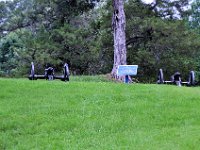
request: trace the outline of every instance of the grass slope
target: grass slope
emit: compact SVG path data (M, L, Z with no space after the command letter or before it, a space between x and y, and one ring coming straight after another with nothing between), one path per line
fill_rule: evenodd
M30 81L23 79L0 79L0 149L17 149L21 150L36 149L121 149L167 149L200 149L200 87L193 88L159 85L154 85L136 84L128 85L116 83L102 82L94 82L72 81L68 83L57 81L47 82L49 81Z

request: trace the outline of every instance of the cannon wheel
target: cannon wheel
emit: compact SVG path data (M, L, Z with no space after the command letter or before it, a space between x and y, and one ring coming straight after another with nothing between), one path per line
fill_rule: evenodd
M31 62L31 71L29 79L32 80L36 79L35 78L35 75L34 64L35 63Z
M164 83L164 79L163 70L161 69L159 69L158 78L158 82L159 84L163 84Z
M190 71L189 75L189 79L188 83L190 86L194 86L195 84L195 75L194 71Z
M68 65L69 64L65 63L64 68L64 81L69 81L69 70Z

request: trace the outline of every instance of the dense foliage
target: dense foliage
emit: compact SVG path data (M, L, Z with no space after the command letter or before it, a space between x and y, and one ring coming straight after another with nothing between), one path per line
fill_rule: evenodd
M113 39L111 23L112 15L112 0L103 1L93 0L82 1L84 0L28 0L16 0L12 1L0 2L0 75L5 76L11 76L15 75L19 76L28 74L30 62L35 62L38 72L42 72L46 63L53 64L59 72L64 62L69 63L72 74L103 74L110 73L113 65ZM151 4L146 4L139 0L130 0L125 2L126 24L126 33L128 56L128 64L139 64L139 76L141 81L155 81L156 73L159 68L163 68L167 76L178 70L184 73L183 75L186 76L189 70L198 70L200 66L199 55L200 43L200 33L193 29L199 29L198 18L192 19L198 16L199 0L193 2L191 9L185 9L189 5L188 0L174 1L157 0Z

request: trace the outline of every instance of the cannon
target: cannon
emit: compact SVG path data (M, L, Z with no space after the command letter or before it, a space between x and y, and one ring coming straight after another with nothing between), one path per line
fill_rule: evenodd
M69 81L69 68L67 63L64 64L63 69L63 75L60 76L56 75L55 76L54 69L52 66L47 66L44 71L44 75L39 75L35 74L35 69L34 64L35 63L31 62L31 69L29 77L28 75L29 80L45 79L48 80L60 79L62 81Z
M164 76L163 71L162 69L159 69L158 75L157 79L158 77L157 83L160 84L174 84L178 86L184 85L189 86L194 86L198 84L198 83L195 79L195 73L196 72L192 71L189 72L188 81L182 81L180 72L176 72L172 75L170 80L164 80Z

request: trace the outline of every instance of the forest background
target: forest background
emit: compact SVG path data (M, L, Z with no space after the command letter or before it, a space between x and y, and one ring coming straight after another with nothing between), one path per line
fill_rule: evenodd
M112 71L114 50L113 43L112 18L113 9L111 0L14 0L12 1L0 1L0 76L5 77L18 77L27 76L30 70L30 63L34 62L38 73L44 73L44 68L47 63L51 64L56 68L55 72L60 72L65 61L69 64L71 74L76 75L88 75L107 74ZM140 0L125 0L126 28L127 64L134 64L139 66L138 75L139 80L145 82L154 82L159 68L163 68L166 76L169 76L177 70L183 74L183 78L186 78L190 70L194 70L199 74L200 68L200 0L191 1L187 0L175 0L171 1L165 0L157 0L148 4Z

